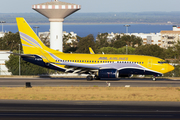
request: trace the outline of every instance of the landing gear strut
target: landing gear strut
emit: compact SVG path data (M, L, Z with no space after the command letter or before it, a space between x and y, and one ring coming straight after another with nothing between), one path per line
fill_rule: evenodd
M156 77L155 74L152 78L153 81L156 81Z
M94 79L96 80L100 80L100 78L99 77L95 75Z

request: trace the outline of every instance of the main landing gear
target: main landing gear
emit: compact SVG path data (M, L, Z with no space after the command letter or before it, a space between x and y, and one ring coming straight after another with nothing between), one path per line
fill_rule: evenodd
M99 77L95 75L94 79L96 80L100 80L100 77Z
M91 75L89 75L86 77L87 81L97 80L101 80L100 79L96 74L94 77Z
M89 75L86 77L87 81L92 81L93 80L93 76Z

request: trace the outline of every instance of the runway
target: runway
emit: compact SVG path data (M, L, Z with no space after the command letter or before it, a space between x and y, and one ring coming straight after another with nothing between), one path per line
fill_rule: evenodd
M44 119L42 120L62 119L85 120L83 119L92 120L108 120L113 119L130 120L152 120L150 119L157 120L155 119L162 120L179 120L180 118L180 102L140 102L106 101L53 101L24 101L4 100L0 100L0 116L1 120L10 119L19 119L17 120L25 119L32 120Z
M26 82L31 82L31 85L35 87L38 86L43 86L56 87L60 86L58 87L67 86L65 87L72 86L91 87L95 86L102 87L106 87L107 85L106 81L108 81L111 85L111 87L150 87L180 87L180 80L175 80L159 78L158 77L157 81L153 81L149 78L137 79L124 79L126 78L120 79L106 79L100 80L88 81L84 78L0 78L0 87L24 87Z
M90 120L120 120L118 119L125 120L168 120L180 120L180 102L145 102L139 101L141 102L125 101L34 101L12 100L0 100L0 119L3 120L15 119L16 120L41 120L39 119L48 120L57 120L61 119L66 120L85 120L83 119ZM106 81L110 82L112 87L124 87L128 85L132 87L180 87L180 80L160 79L157 81L153 81L150 79L120 79L122 80L114 79L106 79L102 80L88 81L84 78L0 78L0 87L21 87L25 86L25 82L31 82L32 86L52 86L50 87L59 86L96 86L105 87L107 86Z

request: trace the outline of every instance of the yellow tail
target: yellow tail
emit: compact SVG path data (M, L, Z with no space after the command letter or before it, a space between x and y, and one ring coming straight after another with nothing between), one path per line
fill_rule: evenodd
M56 51L45 46L36 34L28 24L24 18L18 18L20 17L16 18L17 24L19 31L20 36L23 49L24 54L33 54L40 55L45 54L44 51L46 51L52 53L62 53L58 51Z

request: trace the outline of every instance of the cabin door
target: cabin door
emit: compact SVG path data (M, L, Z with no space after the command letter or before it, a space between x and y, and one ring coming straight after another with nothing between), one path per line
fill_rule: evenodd
M148 62L148 66L147 64L148 68L152 68L152 59L149 59Z

